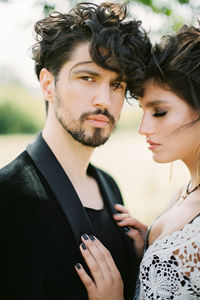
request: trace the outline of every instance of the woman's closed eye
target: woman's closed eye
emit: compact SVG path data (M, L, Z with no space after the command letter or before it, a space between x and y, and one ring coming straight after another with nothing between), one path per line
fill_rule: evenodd
M167 111L159 111L161 112L157 112L152 115L155 117L162 117L166 115L167 113Z

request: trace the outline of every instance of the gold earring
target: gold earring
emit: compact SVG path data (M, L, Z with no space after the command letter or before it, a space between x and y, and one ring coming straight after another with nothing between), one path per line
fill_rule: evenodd
M172 180L173 166L173 162L171 162L170 165L169 180L171 183Z

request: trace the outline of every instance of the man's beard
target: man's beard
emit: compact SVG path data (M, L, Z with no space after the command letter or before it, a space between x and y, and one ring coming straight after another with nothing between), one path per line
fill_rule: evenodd
M106 110L101 110L99 109L91 113L85 113L81 116L79 120L80 124L79 126L74 126L73 128L73 120L69 125L65 122L63 117L56 112L56 117L64 129L77 141L84 145L91 147L97 147L104 144L107 141L116 125L116 122L113 116ZM85 120L91 115L96 115L100 114L106 116L109 120L111 128L110 129L109 133L105 136L102 135L103 128L91 128L91 132L93 129L93 134L89 135L88 137L86 133L85 130L81 128L84 121Z
M71 135L74 139L84 145L91 147L97 147L104 144L108 139L110 135L110 134L104 137L102 137L101 132L102 129L100 128L94 128L94 132L91 137L86 136L84 130L71 130L67 128L65 128Z

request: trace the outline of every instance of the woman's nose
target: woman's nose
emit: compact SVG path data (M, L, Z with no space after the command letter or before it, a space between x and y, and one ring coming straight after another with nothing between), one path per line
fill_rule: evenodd
M154 132L154 128L150 120L148 120L150 119L143 116L140 122L138 130L139 134L148 136L149 135L153 134Z

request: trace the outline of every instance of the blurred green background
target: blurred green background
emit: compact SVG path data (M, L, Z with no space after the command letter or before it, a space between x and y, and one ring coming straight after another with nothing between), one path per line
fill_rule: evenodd
M27 49L35 42L32 36L34 23L52 10L66 11L79 1L51 0L47 1L29 0L0 0L0 11L2 16L0 21L1 35L0 76L0 167L2 167L19 154L42 128L45 120L44 104L37 80L34 74L34 67ZM96 150L91 161L112 174L119 184L124 196L125 202L135 217L148 224L165 206L177 187L187 182L189 176L184 166L179 162L175 162L172 182L169 181L169 164L160 165L153 162L151 155L145 144L145 138L138 135L137 130L141 112L136 105L129 105L125 103L117 129L106 145ZM200 7L200 0L128 0L130 18L134 17L142 20L143 27L148 31L153 42L158 41L162 35L174 32L184 24L197 24ZM99 3L103 1L89 1Z

